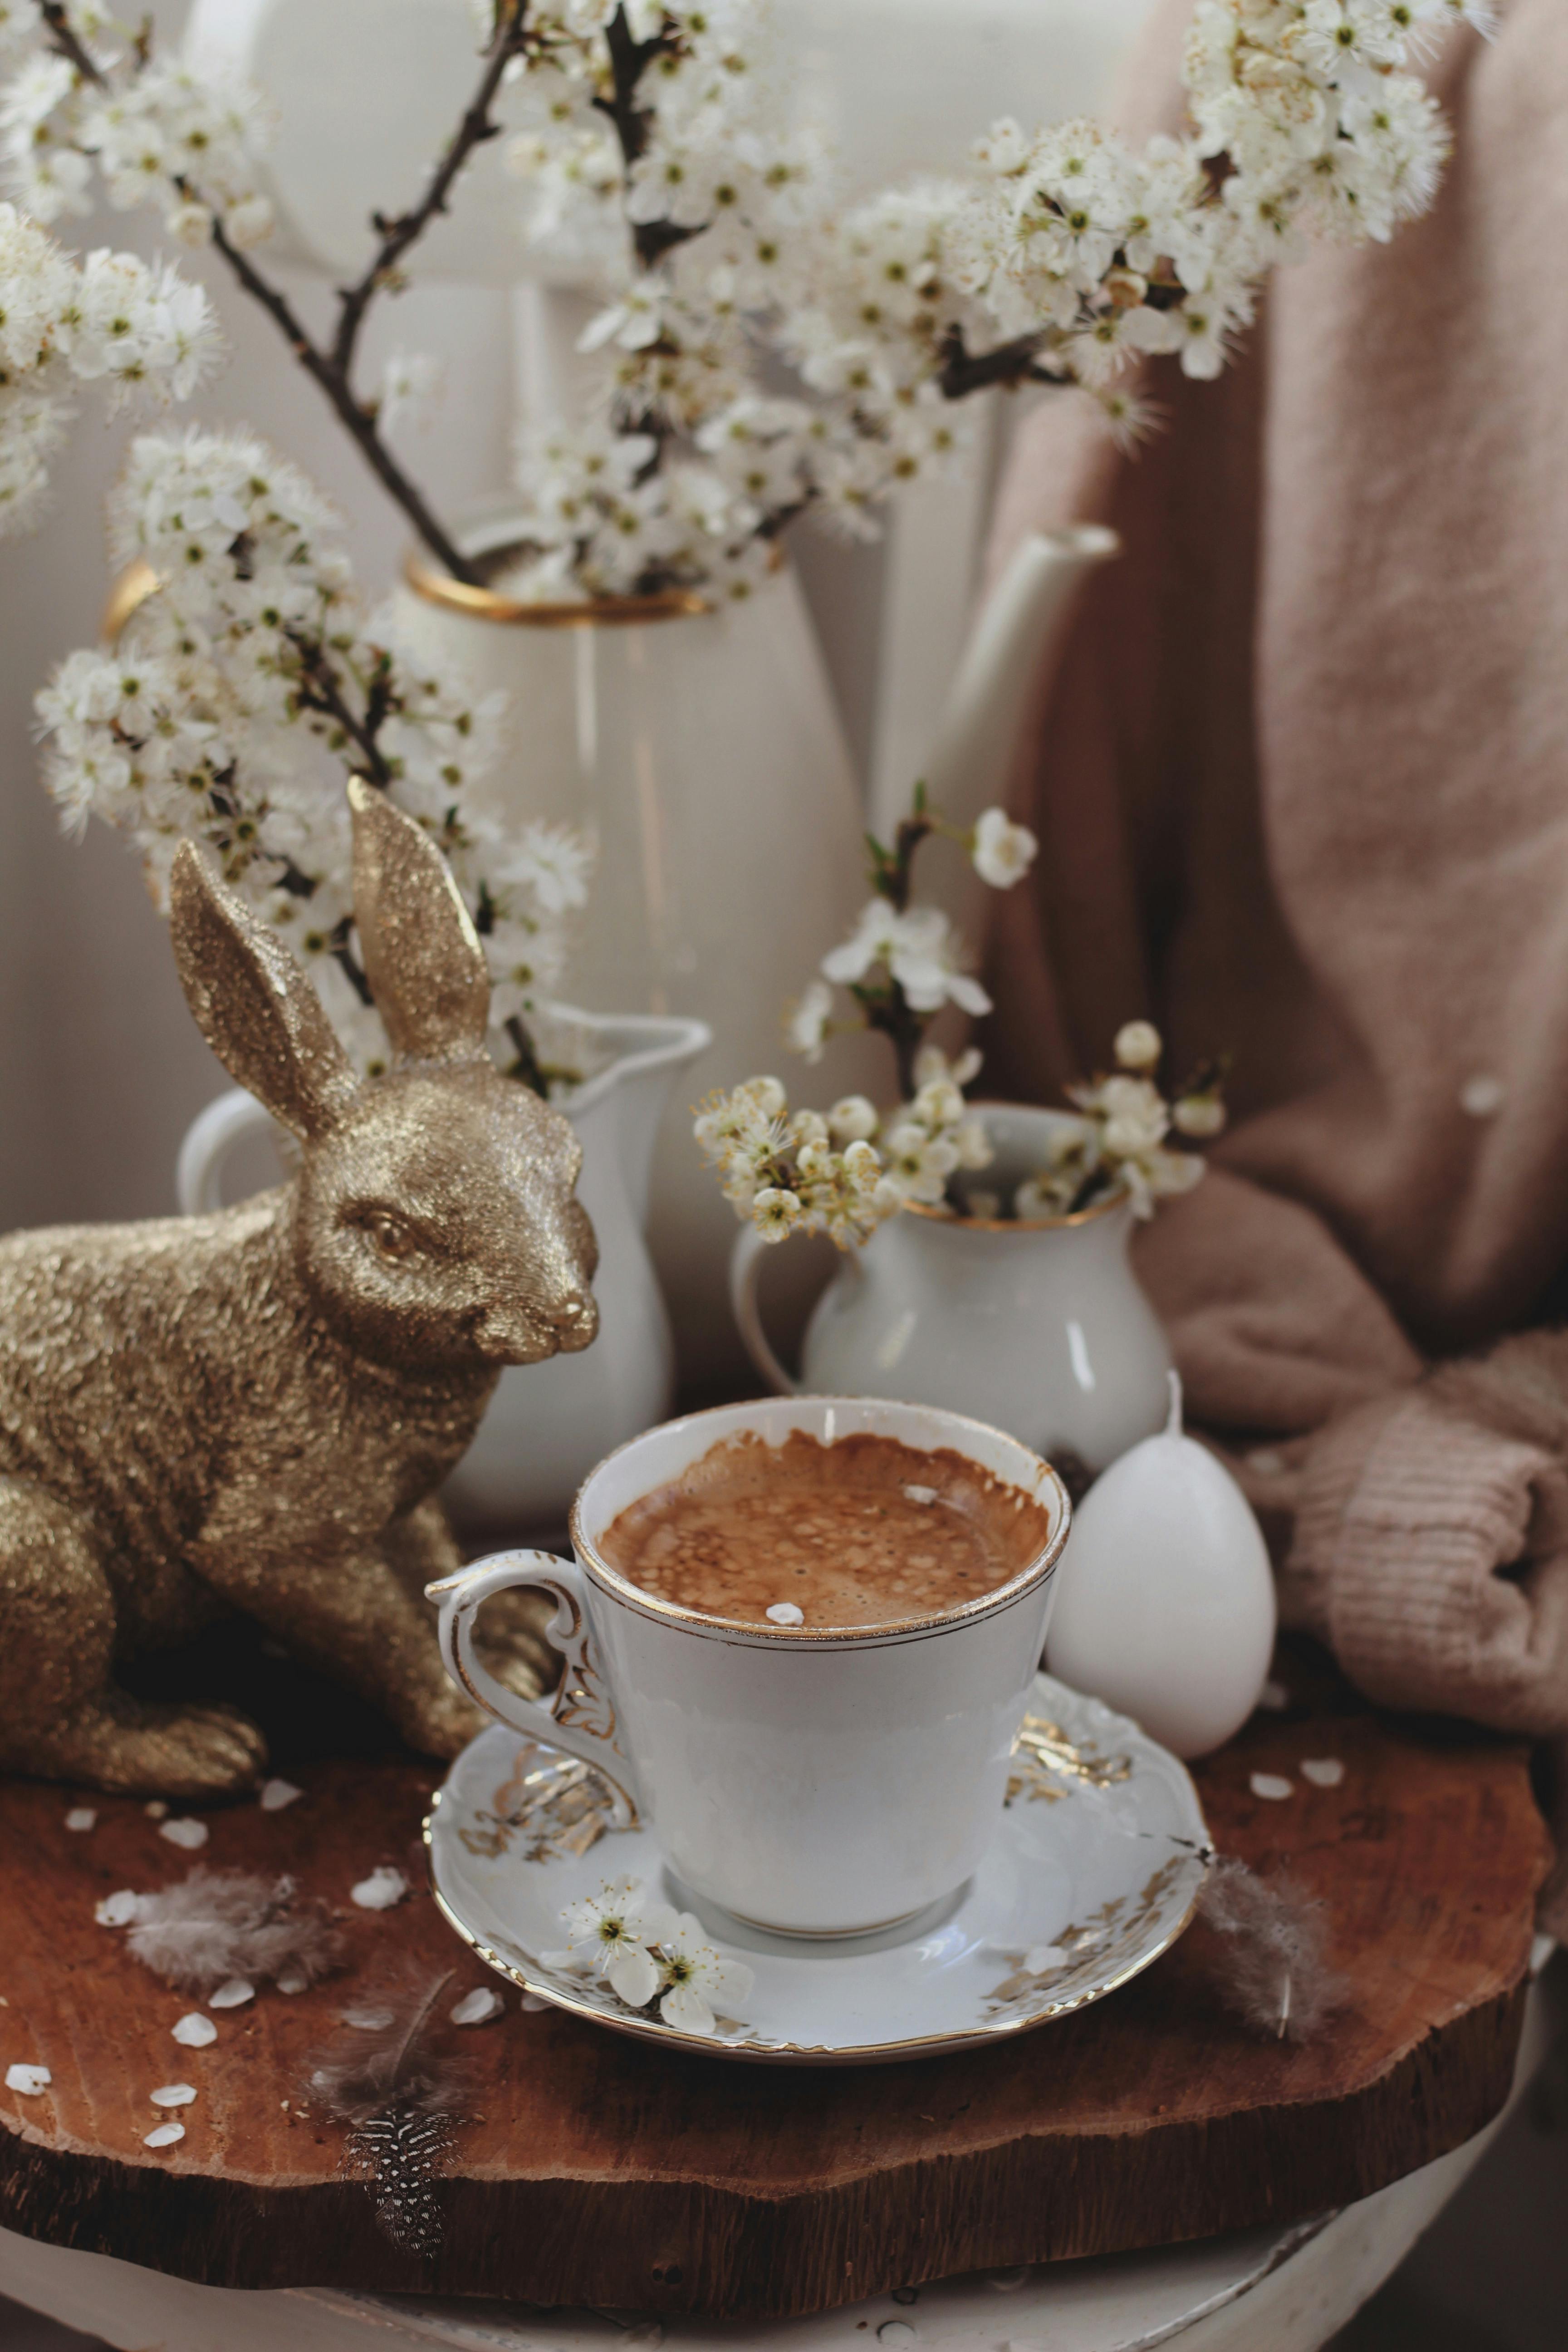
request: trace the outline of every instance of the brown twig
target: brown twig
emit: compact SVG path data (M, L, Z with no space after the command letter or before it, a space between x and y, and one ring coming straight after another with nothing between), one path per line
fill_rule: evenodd
M294 697L301 708L331 719L357 751L367 780L384 791L390 787L395 774L375 740L392 707L392 698L384 679L378 679L371 688L364 718L357 718L344 698L339 677L317 644L293 632L288 632L289 641L300 657L300 672Z
M345 383L351 374L359 332L374 296L395 284L400 262L437 216L445 213L452 186L477 148L498 135L501 127L490 112L509 67L526 47L529 0L501 0L479 88L452 135L419 204L390 221L378 213L372 217L382 242L368 268L352 286L340 289L340 315L330 362Z
M643 72L657 57L672 53L676 43L661 31L638 43L632 35L623 5L618 7L605 32L611 66L612 94L595 96L593 103L613 121L627 173L647 150L650 113L637 104L637 92ZM645 269L654 268L664 254L700 233L707 224L685 226L664 219L632 225L633 242L637 262Z
M82 79L95 86L103 87L106 79L71 26L67 7L61 0L36 0L40 15L48 31L50 46L57 54L71 64Z
M366 313L375 295L396 283L399 266L436 216L446 211L453 185L473 152L500 130L489 112L509 65L524 45L529 0L501 0L478 90L447 144L420 203L393 221L374 216L381 243L362 278L341 292L338 327L330 351L318 346L280 289L230 240L216 208L206 203L199 186L180 174L174 184L182 194L205 205L211 219L211 241L240 288L268 313L288 341L296 358L320 387L384 488L409 519L419 537L450 574L470 584L482 584L479 569L462 555L416 484L393 456L380 436L374 407L361 401L353 389L352 366ZM107 79L71 26L65 0L35 0L52 47L84 80L101 88ZM146 28L136 43L137 62L144 67L152 50Z
M1015 385L1024 383L1061 383L1068 379L1038 362L1044 337L1042 332L1030 333L980 355L968 352L961 328L955 326L949 330L942 345L942 364L936 381L945 399L957 400L993 385Z
M211 240L243 289L265 310L287 339L300 363L320 386L373 470L412 522L422 540L451 575L470 584L483 584L479 569L460 553L412 480L404 472L381 439L373 413L357 400L346 377L316 345L286 298L230 240L216 213L212 216ZM175 184L195 201L203 201L199 189L181 179Z

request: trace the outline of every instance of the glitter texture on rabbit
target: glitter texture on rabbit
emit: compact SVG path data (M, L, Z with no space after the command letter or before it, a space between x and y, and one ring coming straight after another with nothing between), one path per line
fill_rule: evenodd
M305 1660L380 1705L410 1744L433 1756L456 1754L481 1720L444 1675L423 1586L460 1564L434 1492L468 1446L502 1368L586 1346L595 1333L594 1231L574 1192L582 1152L569 1122L490 1062L485 1045L489 986L481 948L439 853L409 818L357 779L353 785L354 906L366 971L395 1053L386 1075L358 1080L301 969L185 844L171 876L171 932L181 980L198 1024L224 1065L299 1139L299 1172L281 1187L212 1216L34 1231L0 1242L0 1767L115 1790L198 1797L250 1786L266 1759L260 1733L226 1706L142 1705L115 1685L116 1663L237 1610Z

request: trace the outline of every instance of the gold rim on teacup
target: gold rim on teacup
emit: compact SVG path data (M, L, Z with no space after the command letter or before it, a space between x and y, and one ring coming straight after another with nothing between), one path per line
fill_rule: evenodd
M953 1425L957 1434L949 1450L962 1451L961 1434L971 1430L994 1442L998 1437L1039 1465L1056 1496L1055 1525L1039 1555L1015 1577L954 1609L858 1626L838 1627L795 1625L775 1630L683 1607L648 1593L605 1559L582 1526L582 1501L587 1487L609 1466L655 1434L665 1434L721 1417L731 1419L742 1409L732 1404L707 1408L630 1438L597 1464L571 1506L568 1532L579 1564L593 1581L627 1607L699 1637L744 1640L758 1646L865 1646L904 1637L934 1638L954 1627L1019 1603L1056 1570L1071 1525L1071 1501L1061 1476L1048 1461L994 1426L942 1407L912 1406ZM889 1401L867 1398L815 1396L758 1402L860 1409ZM994 1473L986 1473L1019 1495L1026 1489ZM971 1454L963 1456L977 1472L986 1465ZM1041 1499L1039 1482L1029 1500Z

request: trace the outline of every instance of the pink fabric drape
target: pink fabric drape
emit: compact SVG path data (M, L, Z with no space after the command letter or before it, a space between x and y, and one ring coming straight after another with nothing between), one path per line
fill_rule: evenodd
M1514 0L1493 44L1458 29L1427 68L1456 138L1438 205L1386 247L1317 249L1279 276L1244 352L1216 384L1152 373L1167 429L1132 460L1115 453L1074 394L1050 401L1023 427L999 505L993 564L1027 530L1085 519L1114 524L1125 553L1094 578L1049 682L1017 777L1016 807L1041 836L1037 872L1003 904L992 946L988 1079L1014 1096L1054 1101L1065 1078L1105 1062L1118 1024L1146 1013L1164 1029L1178 1066L1228 1050L1235 1121L1196 1193L1166 1208L1140 1243L1141 1273L1170 1324L1194 1416L1253 1459L1251 1489L1286 1528L1303 1500L1295 1590L1321 1631L1342 1557L1366 1566L1367 1481L1380 1481L1394 1523L1411 1500L1383 1400L1419 1381L1426 1366L1552 1318L1568 1257L1568 331L1560 227L1568 212L1568 12L1559 0ZM1418 1454L1445 1493L1503 1483L1470 1579L1476 1609L1491 1607L1499 1551L1554 1550L1561 1509L1538 1509L1540 1434L1442 1485L1444 1450L1425 1428ZM1530 1625L1550 1653L1551 1704L1495 1707L1460 1675L1394 1672L1410 1599L1354 1653L1367 1686L1549 1730L1568 1720L1568 1650L1554 1607ZM1179 49L1190 0L1157 11L1121 110L1134 136L1180 121ZM1314 1474L1313 1432L1363 1407L1381 1434L1352 1454ZM1486 1645L1447 1609L1444 1655ZM1511 1443L1492 1416L1481 1450Z

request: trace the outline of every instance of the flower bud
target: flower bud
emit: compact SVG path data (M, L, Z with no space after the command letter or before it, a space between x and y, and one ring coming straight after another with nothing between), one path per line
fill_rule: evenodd
M1180 1098L1173 1107L1173 1122L1179 1132L1193 1139L1210 1139L1222 1132L1226 1123L1226 1106L1216 1093L1196 1093Z
M1124 1069L1141 1071L1152 1069L1159 1063L1163 1048L1159 1032L1148 1021L1137 1020L1125 1024L1118 1031L1114 1043L1114 1053L1117 1063Z
M873 1104L864 1095L851 1095L837 1101L830 1108L826 1116L828 1129L835 1141L842 1145L870 1141L878 1129L879 1116Z

